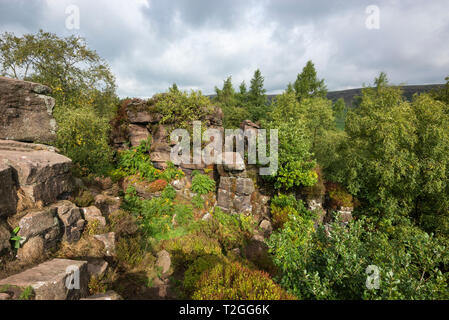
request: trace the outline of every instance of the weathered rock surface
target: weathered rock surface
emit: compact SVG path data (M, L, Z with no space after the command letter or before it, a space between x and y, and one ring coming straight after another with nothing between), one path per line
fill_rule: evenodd
M103 275L106 271L108 267L109 263L104 260L100 258L92 258L88 260L88 272L90 276L94 276L99 277Z
M84 225L84 221L82 218L81 209L71 202L66 200L63 200L51 206L57 209L57 215L62 222L63 230L63 240L64 240L70 243L80 240Z
M96 207L94 206L89 206L91 207L83 208L83 210L85 219L87 222L91 222L98 221L98 225L103 227L106 226L106 220L102 215L101 211Z
M55 102L53 98L45 95L51 93L51 89L45 86L35 83L2 77L0 77L0 139L14 140L30 142L43 142L47 143L55 140L56 136L56 122L52 115Z
M19 248L17 255L18 259L24 262L28 263L32 263L38 260L43 256L45 251L44 244L44 239L40 236L35 236L37 237L33 237L26 242L23 246L24 247Z
M104 244L107 257L108 256L115 256L115 234L114 232L110 232L110 233L99 235L94 235L94 238L100 241Z
M70 169L72 165L72 161L66 157L54 152L52 148L41 145L0 140L0 163L9 166L13 169L13 175L17 180L19 186L26 196L33 202L41 201L45 204L54 203L63 194L72 191L72 182Z
M170 254L165 250L161 250L163 251L158 252L157 257L156 266L160 268L162 277L165 277L169 275L170 273L171 263L171 259Z
M50 242L56 239L59 235L60 228L58 218L56 217L57 213L57 208L45 208L43 209L37 209L31 210L24 216L20 219L19 224L20 230L17 234L23 238L28 239L37 236L43 236L46 242Z
M75 300L87 296L89 280L86 261L79 261L63 259L53 259L23 272L4 279L0 281L0 286L10 285L11 286L17 286L21 288L32 287L35 295L35 300Z
M150 135L146 127L144 126L139 125L131 124L128 129L129 131L129 135L130 143L132 147L136 147L139 146L141 141L143 140L147 140L147 139Z
M219 207L225 211L230 212L235 212L239 213L250 212L252 211L251 196L255 189L253 181L249 178L234 177L220 176L220 182L218 191L217 196L217 203Z
M13 177L13 169L10 167L0 162L0 217L3 216L13 214L16 212L17 202L16 186Z
M2 224L0 221L0 253L4 251L4 250L8 250L11 248L10 241L11 234L5 224Z
M120 209L121 203L121 201L119 197L117 197L109 196L104 194L100 194L95 197L95 206L100 209L100 210L104 216L108 216L114 212Z

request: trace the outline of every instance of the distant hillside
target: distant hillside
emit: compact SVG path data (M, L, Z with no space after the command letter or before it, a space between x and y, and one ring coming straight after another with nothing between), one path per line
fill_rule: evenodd
M344 99L347 106L352 106L352 102L355 96L361 95L361 87L356 89L352 89L339 91L334 91L328 92L327 98L333 101L337 101L340 97ZM415 93L422 93L427 92L441 88L444 85L440 84L434 84L430 85L409 85L401 87L407 100L411 101L412 98Z
M352 106L352 102L355 97L361 95L362 88L357 88L355 89L350 89L338 91L331 91L327 93L327 98L335 102L340 98L343 98L347 106ZM411 101L412 98L415 93L423 93L438 89L445 85L441 84L431 84L429 85L406 85L401 87L407 100ZM267 95L268 101L270 102L278 95ZM212 99L216 95L206 95Z
M362 88L355 88L357 89L352 89L337 91L331 91L327 93L327 98L333 101L340 99L338 98L343 98L347 106L352 106L352 102L355 96L361 95ZM441 88L444 84L432 84L430 85L407 85L401 87L407 100L411 101L412 98L415 93L422 93L427 92ZM268 98L270 101L277 95L269 95Z

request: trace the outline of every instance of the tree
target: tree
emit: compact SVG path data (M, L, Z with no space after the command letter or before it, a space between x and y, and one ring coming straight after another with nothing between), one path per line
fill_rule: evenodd
M316 164L312 157L311 151L311 141L306 123L303 115L300 111L300 105L296 100L294 92L285 92L276 98L273 104L273 111L271 114L271 121L263 125L269 129L278 129L279 146L278 147L279 152L278 159L279 168L277 173L269 179L274 180L274 185L276 189L287 190L297 187L314 185L317 181L317 175L313 170Z
M448 106L447 111L448 114L449 112L449 76L445 78L446 83L443 87L438 90L434 90L434 92L432 92L432 95L435 99L444 103Z
M243 108L247 108L248 102L248 92L247 87L245 81L242 81L242 82L239 87L239 92L236 94L237 102L238 105Z
M339 158L334 161L337 166L327 173L330 179L345 184L348 190L361 201L361 210L374 215L385 223L393 223L401 216L407 216L430 232L449 235L448 215L449 209L449 162L447 156L449 149L449 117L445 110L445 104L434 100L430 95L424 94L415 97L412 103L405 100L400 89L386 85L386 78L381 76L382 80L373 88L363 89L360 107L349 112L345 128L346 136L338 147Z
M40 30L37 34L26 34L21 37L17 37L12 33L4 33L0 35L0 74L10 77L41 83L52 88L52 95L56 101L54 115L59 126L57 142L58 147L86 172L104 173L108 168L111 160L111 151L108 145L109 122L115 113L118 99L115 93L115 79L108 66L95 51L89 48L83 38L73 35L65 38L61 38L54 34Z
M241 93L237 94L234 89L232 83L232 77L229 77L224 81L222 90L215 86L216 96L213 101L217 103L222 108L224 115L224 124L225 128L238 128L243 120L247 119L249 116L248 110L244 107L246 106L240 104L245 97L244 95L242 98ZM239 89L242 93L242 84Z
M297 100L300 101L305 98L318 97L325 98L327 94L327 89L324 83L324 79L318 81L317 74L314 64L309 60L306 65L298 76L294 84L294 88L296 93Z
M99 56L95 51L90 49L83 38L72 35L65 38L61 38L54 34L41 30L36 34L28 34L18 37L11 33L6 32L0 35L0 69L2 75L19 79L37 82L47 85L53 89L53 95L56 99L55 116L58 121L66 108L76 109L89 104L93 106L99 115L107 115L112 116L117 100L115 93L115 79L111 72L109 67Z
M266 91L264 87L264 79L259 69L257 69L254 74L253 78L251 80L250 89L248 93L248 106L250 117L252 121L257 121L266 118L268 110Z

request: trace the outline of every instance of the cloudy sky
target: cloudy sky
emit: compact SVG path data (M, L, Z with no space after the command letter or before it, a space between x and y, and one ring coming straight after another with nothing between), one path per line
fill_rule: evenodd
M347 89L369 84L380 71L387 72L391 81L397 84L420 84L441 83L449 73L449 0L443 0L309 0L168 0L0 0L0 32L9 31L19 34L37 32L40 28L64 36L74 33L86 38L89 45L107 60L117 78L118 92L120 96L147 97L164 90L175 81L183 89L201 89L205 94L213 93L215 85L221 86L224 78L231 76L236 87L243 79L248 83L255 69L259 68L264 76L266 89L271 93L279 93L293 80L310 58L315 63L320 77L325 79L329 90ZM67 29L66 22L69 16L65 11L69 5L77 5L80 13L80 29ZM376 26L375 12L366 9L374 5L379 9L379 28L371 28Z

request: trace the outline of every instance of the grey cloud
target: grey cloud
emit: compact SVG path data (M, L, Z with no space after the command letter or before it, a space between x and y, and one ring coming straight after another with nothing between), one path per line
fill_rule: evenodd
M341 89L369 84L380 71L386 71L393 82L414 84L427 83L441 83L449 71L449 24L447 20L449 5L446 0L420 2L409 0L356 0L310 1L276 0L255 1L157 0L148 1L148 6L141 0L133 2L76 0L48 1L20 1L0 0L0 32L11 29L35 32L40 27L60 35L67 35L72 32L64 28L64 6L73 2L81 8L81 29L74 32L86 38L90 46L98 51L110 64L117 77L120 96L150 96L175 82L182 88L199 88L205 93L212 93L214 86L221 86L223 79L232 75L235 88L243 79L248 83L255 69L260 68L264 76L267 90L277 92L284 89L288 83L294 80L308 59L314 60L320 77L325 79L330 90ZM379 5L381 16L381 30L369 30L365 27L366 5Z

